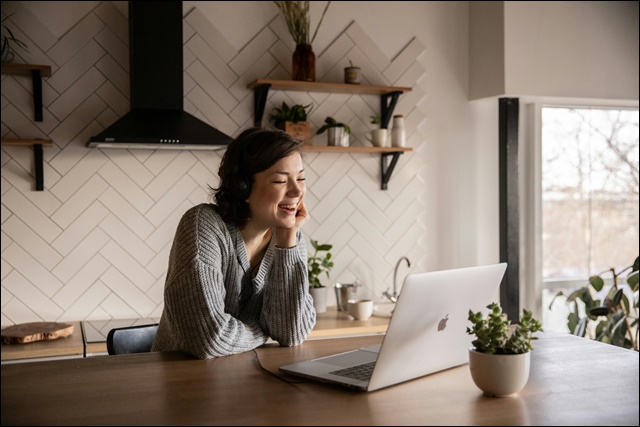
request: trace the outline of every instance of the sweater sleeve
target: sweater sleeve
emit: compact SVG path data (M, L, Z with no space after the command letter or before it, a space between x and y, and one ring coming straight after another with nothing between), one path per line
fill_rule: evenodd
M152 350L157 351L177 350L187 352L199 358L203 359L240 353L257 347L265 343L268 337L257 321L242 321L231 315L226 307L227 289L225 285L239 280L231 269L224 268L224 260L229 257L229 237L222 231L224 226L217 215L208 213L204 208L200 213L194 209L185 214L178 227L171 252L164 294L164 309Z
M315 325L316 315L309 289L307 264L307 253L306 244L301 232L298 232L298 243L295 247L283 249L277 247L272 267L267 278L261 320L262 327L266 330L273 339L283 346L293 346L301 344L307 337Z

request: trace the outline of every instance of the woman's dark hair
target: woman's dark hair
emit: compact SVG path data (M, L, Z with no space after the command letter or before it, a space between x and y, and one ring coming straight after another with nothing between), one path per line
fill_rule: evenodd
M221 161L218 173L220 180L219 188L211 188L217 211L226 222L231 222L240 228L244 227L250 218L249 206L246 200L250 195L255 176L257 173L267 170L280 160L296 152L302 153L302 141L295 139L284 131L258 128L251 128L244 131L228 145L227 149Z

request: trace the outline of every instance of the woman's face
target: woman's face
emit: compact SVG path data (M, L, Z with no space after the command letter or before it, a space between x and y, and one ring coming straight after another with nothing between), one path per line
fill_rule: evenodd
M249 205L252 223L257 226L263 228L275 227L290 228L295 225L297 209L306 192L304 170L301 156L298 152L280 160L270 168L256 174L250 195L247 201Z

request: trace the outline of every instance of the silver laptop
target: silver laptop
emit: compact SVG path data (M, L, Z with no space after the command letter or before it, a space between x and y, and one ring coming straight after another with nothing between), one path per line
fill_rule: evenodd
M406 278L382 344L338 354L282 366L278 369L285 373L336 384L359 390L373 391L463 364L468 363L468 349L471 345L472 337L466 333L466 327L471 325L467 320L469 310L487 312L486 306L498 299L497 291L507 266L505 262L500 264L415 274L410 274Z

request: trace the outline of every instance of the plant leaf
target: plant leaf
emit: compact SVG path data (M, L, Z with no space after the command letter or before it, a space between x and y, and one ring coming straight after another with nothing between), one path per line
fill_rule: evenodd
M589 281L592 286L595 290L596 292L600 292L602 289L604 285L604 280L599 276L593 276L589 278Z

